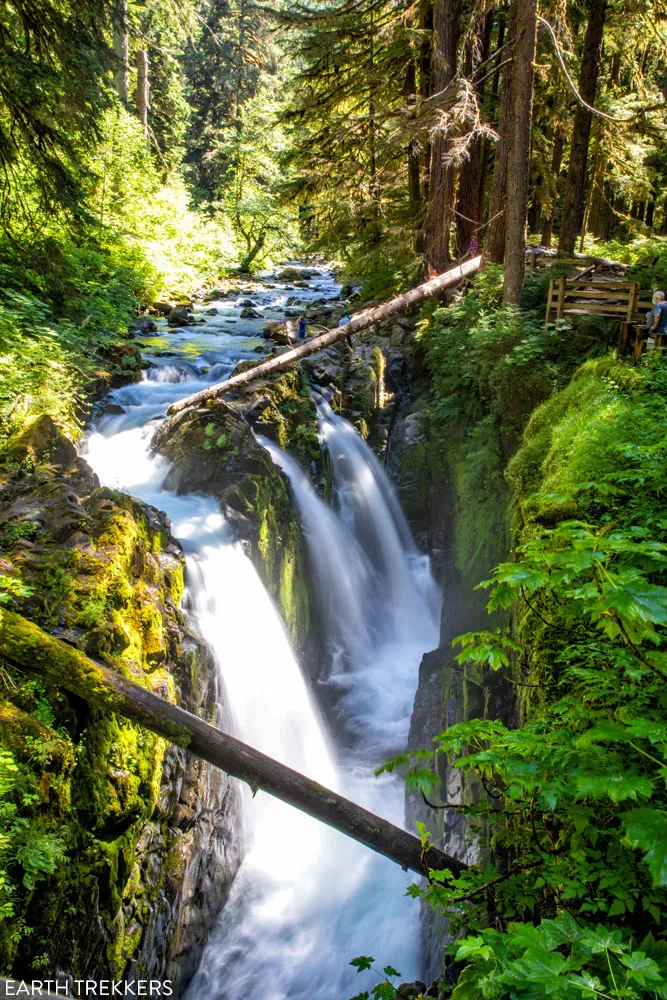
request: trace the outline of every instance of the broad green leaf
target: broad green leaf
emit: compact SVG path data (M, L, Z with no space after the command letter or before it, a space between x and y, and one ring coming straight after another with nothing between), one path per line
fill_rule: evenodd
M622 817L626 842L632 847L640 849L644 855L644 859L650 870L655 886L667 886L667 811L646 807L633 810Z

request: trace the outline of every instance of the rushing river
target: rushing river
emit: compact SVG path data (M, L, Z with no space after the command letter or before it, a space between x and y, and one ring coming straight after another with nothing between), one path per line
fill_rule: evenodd
M215 499L196 495L182 496L161 489L169 463L150 452L150 438L170 403L225 377L242 360L262 352L261 328L268 319L282 319L288 295L298 296L299 304L338 293L332 274L322 268L308 289L290 290L275 280L252 296L262 319L240 319L239 299L210 303L219 311L200 325L146 339L142 346L155 365L140 382L111 393L112 412L100 418L88 440L87 457L103 484L122 489L165 511L186 553L189 603L195 626L212 649L221 673L237 735L262 751L402 825L403 789L393 778L374 779L373 769L406 741L420 656L437 643L438 595L425 557L415 551L407 525L381 466L349 425L318 400L321 440L330 452L334 487L331 507L318 496L301 466L270 442L261 440L289 480L306 539L327 654L317 686L335 696L338 724L328 732L277 612L250 560L234 540ZM260 791L253 799L246 793L242 835L248 844L245 857L187 995L192 1000L342 1000L375 982L367 973L363 980L347 963L357 955L375 955L378 967L390 963L410 980L419 972L418 906L403 895L412 878L397 866Z

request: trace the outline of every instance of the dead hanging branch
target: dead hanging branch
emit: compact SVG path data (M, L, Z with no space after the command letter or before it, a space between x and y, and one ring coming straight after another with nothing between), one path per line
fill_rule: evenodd
M479 98L479 81L473 81L459 75L441 91L415 104L410 104L404 109L396 133L404 143L417 141L424 147L439 134L447 138L447 149L446 164L458 166L468 158L470 149L477 139L486 135L494 141L498 139L496 132L482 120Z
M322 785L282 764L86 656L81 651L46 633L32 622L17 614L2 609L0 613L0 655L5 661L47 676L50 681L100 709L122 715L246 783L255 791L261 789L392 860L403 868L428 876L429 869L451 871L457 878L465 868L465 864L429 845L423 846L419 839Z
M577 101L591 113L616 123L626 123L632 121L635 116L631 116L626 118L620 118L609 114L587 103L581 95L566 66L561 48L553 26L541 16L537 14L537 20L546 27L553 41L558 62Z

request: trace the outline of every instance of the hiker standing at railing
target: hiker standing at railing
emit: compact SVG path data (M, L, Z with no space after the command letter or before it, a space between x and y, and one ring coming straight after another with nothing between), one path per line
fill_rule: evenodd
M647 335L659 336L664 337L667 333L667 303L665 300L665 293L662 291L656 291L653 295L653 308L647 315L646 331Z

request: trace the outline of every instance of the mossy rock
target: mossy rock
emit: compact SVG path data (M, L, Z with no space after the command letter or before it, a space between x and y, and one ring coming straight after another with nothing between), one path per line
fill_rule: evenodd
M257 441L247 418L248 406L243 410L238 403L219 400L200 410L185 412L161 427L155 436L153 446L173 462L165 483L167 488L182 492L203 492L218 498L229 521L239 537L249 543L253 560L268 590L278 601L292 638L299 645L309 644L310 616L305 552L297 515L290 497L286 479L273 463L268 453ZM275 394L287 408L287 417L269 400L264 409L251 400L256 429L263 434L271 429L273 439L283 431L292 415L290 405L295 400L284 380ZM295 439L300 439L299 428L305 427L295 419ZM270 409L270 417L262 418Z
M12 897L12 933L0 932L1 970L20 979L64 970L79 978L122 978L133 966L149 969L153 978L175 978L187 972L179 955L189 954L191 965L204 943L205 929L197 924L198 901L180 897L172 885L172 864L191 869L200 850L214 858L216 873L199 899L207 911L219 908L239 856L229 826L221 830L195 818L192 833L179 830L172 821L184 799L199 797L203 811L231 810L237 794L223 774L202 764L208 776L191 787L184 753L124 719L91 708L82 699L66 693L40 673L38 656L35 672L17 669L6 659L3 666L5 702L0 707L0 746L12 753L18 768L16 802L33 842L54 837L68 855L32 883L19 882ZM178 605L183 591L183 557L163 513L120 492L100 487L96 477L47 417L31 424L15 442L30 457L22 463L6 462L0 481L0 572L21 582L31 593L14 599L14 608L44 629L191 711L215 721L220 696L214 664L189 631ZM154 912L172 914L156 937L149 925ZM217 849L223 836L224 858Z
M67 467L76 461L77 455L76 449L48 414L43 414L29 421L8 443L3 458L20 465L36 465L42 463L50 463L58 466Z

